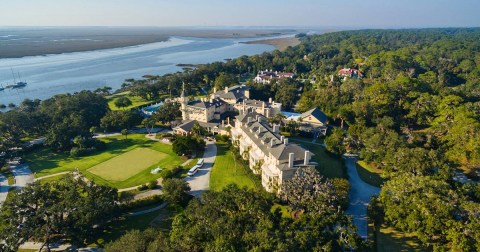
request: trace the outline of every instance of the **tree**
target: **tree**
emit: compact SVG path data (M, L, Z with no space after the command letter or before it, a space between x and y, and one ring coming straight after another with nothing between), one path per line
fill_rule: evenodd
M123 96L124 97L120 97L114 101L114 105L118 108L122 108L125 109L127 107L132 105L132 101L128 98Z
M214 84L217 89L222 89L226 87L229 87L238 83L238 81L234 75L223 72L216 78L215 79Z
M331 134L325 138L325 142L326 148L329 152L336 154L342 154L346 151L344 143L345 133L343 130L335 128Z
M128 137L129 132L128 129L122 129L121 134L125 136L125 139L129 138Z
M93 238L96 232L95 226L101 226L111 219L116 212L117 193L115 189L94 184L93 182L85 182L82 177L68 176L59 181L48 183L33 182L20 190L12 192L12 198L5 202L1 214L0 239L5 240L7 251L16 251L21 244L30 240L43 243L42 248L46 246L49 251L49 244L56 238L68 238L72 244L83 245L86 239Z
M109 111L102 119L101 117L100 125L104 130L111 131L119 131L122 129L129 129L142 122L142 118L137 112L133 111Z
M186 155L195 154L204 150L206 145L205 141L202 138L190 135L186 135L188 136L177 136L175 140L172 145L172 148L175 153L180 156L182 155Z
M179 205L185 202L189 197L188 192L190 191L190 187L188 183L184 180L182 179L173 178L171 179L166 179L163 183L163 195L166 201L170 203L170 204Z
M294 177L290 180L286 181L282 184L279 196L282 200L286 202L296 210L302 210L322 214L331 211L337 211L337 207L340 203L339 199L335 191L334 185L328 181L324 181L322 176L313 168L304 168L296 171Z
M168 237L161 231L150 228L144 231L134 230L129 231L119 239L113 242L109 243L105 246L105 252L122 252L126 251L145 252L164 252L172 251L172 248L170 246Z
M165 102L157 111L154 116L155 118L164 124L166 124L170 122L175 120L177 118L181 117L180 104L177 102Z

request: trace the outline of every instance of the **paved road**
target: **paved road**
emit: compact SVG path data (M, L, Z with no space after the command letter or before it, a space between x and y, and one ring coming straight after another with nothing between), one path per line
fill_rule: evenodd
M358 229L358 234L364 238L368 237L367 236L367 208L371 197L379 194L380 188L370 185L364 182L359 176L356 167L356 162L357 158L353 156L344 156L346 161L347 170L349 178L349 182L351 187L349 194L349 205L346 211L348 215L349 214L353 216L353 220Z
M10 167L15 179L15 183L14 186L18 188L22 188L26 186L27 184L35 182L34 181L34 177L31 171L28 166L29 165L24 164L20 164L14 165L16 164L11 164Z
M7 197L9 188L8 181L6 177L2 175L0 175L0 209Z
M215 161L216 156L217 152L217 148L215 144L211 141L207 141L206 149L203 156L204 162L203 166L198 171L194 176L185 178L185 180L189 183L191 190L190 194L196 197L200 197L204 191L209 190L210 176L211 169Z

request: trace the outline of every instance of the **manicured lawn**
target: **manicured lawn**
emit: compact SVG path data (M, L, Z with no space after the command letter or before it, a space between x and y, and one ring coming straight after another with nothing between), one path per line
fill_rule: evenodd
M123 136L116 136L100 139L108 145L106 150L89 156L77 158L72 157L67 153L56 153L47 148L43 148L27 155L26 160L36 177L40 177L67 171L72 171L77 168L88 178L95 181L96 183L108 185L118 188L124 188L139 185L150 181L159 178L161 174L150 175L151 169L157 167L170 169L183 163L183 160L172 151L171 145L166 144L149 140L142 134L130 134L126 140ZM106 179L89 172L88 169L95 166L136 149L137 148L147 149L159 152L160 160L155 162L150 166L137 166L138 170L127 179L123 181L110 181ZM135 165L134 161L128 161L127 163ZM123 174L113 174L117 176Z
M323 146L316 144L312 144L310 139L298 137L289 138L289 142L294 142L311 151L314 155L312 158L313 161L318 163L317 169L324 177L329 178L347 178L346 172L346 168L344 162L342 158L331 154L327 152Z
M255 188L255 185L251 178L247 175L246 170L249 167L244 167L242 163L234 159L234 156L225 143L217 142L217 155L214 166L211 171L210 184L210 189L212 190L219 191L229 184L236 184L241 187Z
M382 171L368 164L365 161L361 160L357 162L357 171L361 179L365 182L369 184L374 186L379 187L383 184L384 180L382 179L380 175Z
M377 234L377 240L376 244L377 248L377 251L381 252L400 251L423 251L423 249L420 245L420 241L415 238L414 234L407 234L398 231L393 228L382 225L382 226Z
M132 105L128 107L127 107L124 109L128 109L132 108L146 104L153 102L151 101L146 101L141 98L142 97L136 96L132 96L131 97L130 92L126 91L128 92L124 92L112 95L107 97L108 101L108 104L111 110L123 110L124 108L117 108L114 104L115 100L116 100L121 97L125 97L129 98L132 102Z
M146 148L137 148L128 152L117 156L104 162L90 168L87 171L104 179L110 181L123 181L133 176L149 167L156 164L167 157L167 154L150 149Z
M131 217L121 217L117 220L110 222L103 232L101 236L94 242L98 245L104 245L119 238L123 235L130 230L144 230L150 227L150 223L160 214L163 212L162 209L156 211L142 215L135 216Z

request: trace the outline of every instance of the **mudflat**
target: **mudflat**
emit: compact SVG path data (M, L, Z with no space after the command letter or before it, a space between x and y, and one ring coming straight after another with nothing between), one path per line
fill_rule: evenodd
M290 46L295 46L299 44L300 44L300 40L298 38L294 37L287 37L283 38L277 38L271 39L259 40L244 42L247 44L266 44L274 46L278 50L282 51L289 47Z
M19 58L27 56L33 56L98 50L132 46L152 43L166 41L172 36L194 37L205 38L247 38L276 36L295 33L297 31L290 29L243 29L173 28L141 27L130 28L124 27L56 27L35 28L21 27L19 28L0 28L0 58Z

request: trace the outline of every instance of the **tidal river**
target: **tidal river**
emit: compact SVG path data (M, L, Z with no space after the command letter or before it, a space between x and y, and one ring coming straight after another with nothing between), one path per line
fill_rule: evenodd
M25 99L45 99L59 93L71 93L82 90L93 90L100 87L109 86L115 90L119 88L125 79L132 78L138 79L147 74L161 75L181 71L177 64L202 64L247 55L252 55L274 50L274 46L259 44L244 44L239 42L249 41L253 39L216 39L181 37L172 37L169 41L129 47L73 53L6 59L0 59L0 85L4 86L14 83L13 70L17 83L19 80L28 82L27 87L20 89L6 89L0 92L0 104L19 103Z

